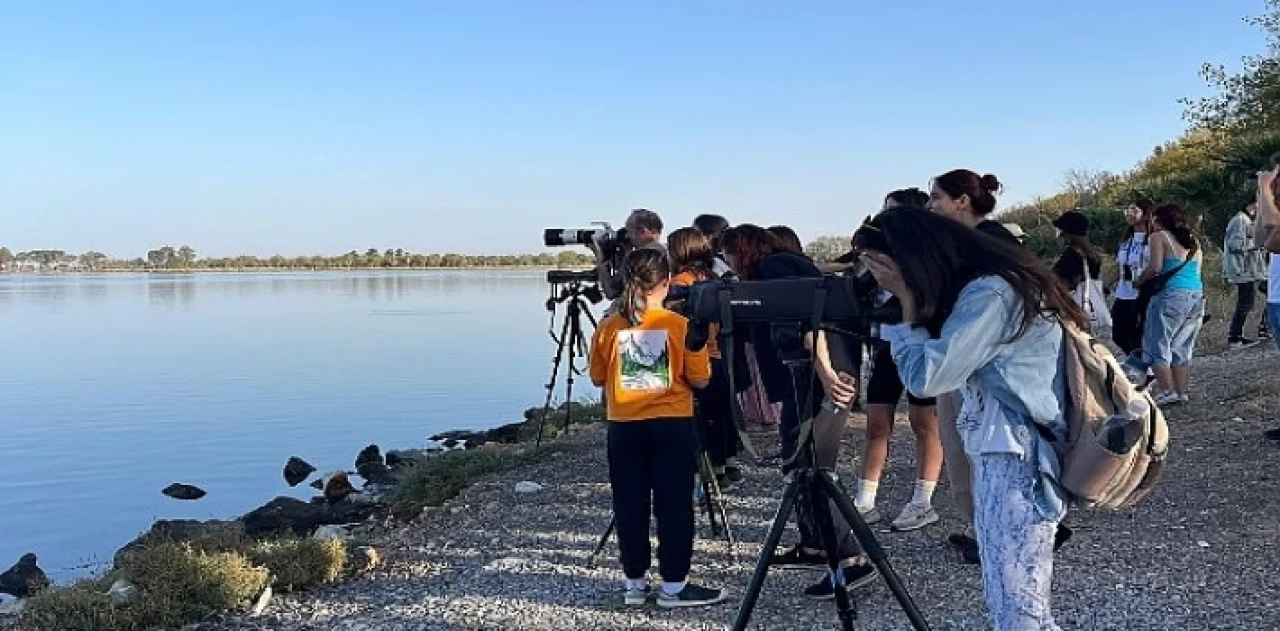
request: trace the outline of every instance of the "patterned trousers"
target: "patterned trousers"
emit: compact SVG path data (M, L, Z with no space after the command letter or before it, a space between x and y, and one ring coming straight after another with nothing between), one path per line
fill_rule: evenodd
M975 527L980 551L984 595L995 631L1058 631L1051 609L1051 593L1054 539L1057 523L1040 518L1033 502L1033 489L1037 477L1035 463L1012 454L987 454L972 459Z

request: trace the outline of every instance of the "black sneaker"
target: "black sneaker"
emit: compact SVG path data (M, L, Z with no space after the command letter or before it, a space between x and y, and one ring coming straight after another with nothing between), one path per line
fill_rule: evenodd
M1055 533L1054 550L1055 552L1062 548L1073 536L1073 530L1059 522Z
M1264 437L1269 440L1276 441L1280 441L1280 428L1269 430L1263 433Z
M1258 337L1260 341L1269 341L1273 338L1268 330L1259 330Z
M660 589L657 599L658 606L664 608L683 608L714 605L725 601L727 597L725 590L708 588L691 583L687 583L683 589L676 594L669 594Z
M1258 345L1257 341L1242 337L1240 338L1234 338L1229 341L1229 347L1232 349L1244 349L1251 348Z
M797 544L790 549L783 552L775 552L770 559L770 565L774 567L796 569L815 569L824 570L828 568L825 554L819 553L810 553Z
M860 589L869 585L876 579L878 572L874 565L867 563L841 568L846 590ZM834 598L834 588L831 582L831 577L829 573L822 580L804 590L804 594L811 599L820 600L829 600Z
M958 533L948 536L948 543L957 548L961 553L963 562L967 564L980 564L980 559L978 542L972 537L965 534Z

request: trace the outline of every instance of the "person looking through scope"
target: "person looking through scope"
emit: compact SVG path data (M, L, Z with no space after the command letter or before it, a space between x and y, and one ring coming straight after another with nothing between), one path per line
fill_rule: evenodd
M876 523L883 519L876 507L876 497L882 473L887 461L897 406L905 390L887 343L873 344L871 371L866 391L866 441L854 504L868 523ZM932 505L932 497L941 473L943 456L935 397L918 397L907 391L908 419L916 441L916 480L911 498L891 524L894 531L909 531L923 528L938 521L939 517ZM921 208L929 196L917 188L891 192L885 199L883 210L906 206ZM881 306L899 302L897 298L882 288L877 300Z
M727 368L719 348L716 330L712 330L707 345L712 371L710 386L697 392L698 412L697 418L702 433L704 446L708 453L718 483L722 489L742 480L742 474L736 460L738 453L738 436L734 424ZM682 228L670 234L667 241L667 247L674 274L671 283L673 287L688 287L698 282L713 280L719 277L714 271L716 259L708 238L695 228Z
M723 277L732 270L721 254L721 236L730 226L729 222L723 216L711 214L701 214L694 219L692 227L698 230L707 238L716 263L712 270L717 277Z
M687 319L662 307L669 290L671 266L665 253L647 247L627 254L621 270L624 284L617 312L604 318L592 339L589 370L592 383L605 389L608 424L607 455L620 558L624 573L624 604L642 607L652 593L647 577L651 562L649 523L651 511L657 522L659 569L663 582L656 601L664 609L714 604L725 600L725 591L688 582L695 532L693 505L697 451L693 423L695 389L705 388L711 380L711 367L706 348L695 352L686 350Z
M634 249L653 249L666 253L662 240L663 221L658 214L646 209L636 209L631 212L618 236L622 243L623 255ZM624 283L620 270L613 268L621 261L611 261L596 239L592 239L587 246L595 256L598 281L606 298L614 301L606 311L611 313L618 308L617 300L623 291Z
M850 406L857 392L853 377L857 373L847 344L838 336L805 334L805 345L812 350L819 380L814 384L807 371L793 376L773 341L771 328L768 324L751 327L750 338L755 348L763 384L770 401L781 403L780 433L784 474L794 470L795 463L807 461L810 455L797 453L800 426L805 419L799 417L803 400L808 397L807 409L819 410L812 427L816 466L833 470L838 459L841 435L848 422ZM822 277L821 272L809 259L786 250L772 233L759 226L744 224L725 231L722 244L729 264L740 277L748 281ZM827 568L827 558L812 506L802 501L796 508L801 540L789 550L769 552L771 566L823 570ZM876 579L877 571L860 548L848 524L832 503L828 502L845 584L848 589L866 586ZM803 591L816 600L834 598L835 590L829 575ZM822 405L827 398L831 405Z
M927 208L935 213L1010 244L1021 245L1017 238L999 222L987 218L995 209L1001 184L996 176L989 174L981 176L969 169L956 169L938 176L931 182ZM952 497L966 524L966 532L950 534L948 541L960 551L965 562L975 563L979 562L978 544L970 532L973 526L973 500L970 488L970 473L956 425L961 401L960 392L948 392L937 397L937 409L941 438Z
M1046 265L1022 248L1007 244L921 209L897 208L882 212L860 231L866 264L881 286L902 302L903 323L881 327L906 388L920 398L960 390L963 401L957 428L973 471L974 518L981 557L983 591L995 629L1058 629L1051 611L1052 556L1057 525L1066 513L1066 494L1058 481L1060 467L1054 447L1043 434L1065 441L1065 388L1060 369L1064 325L1084 327L1084 313Z

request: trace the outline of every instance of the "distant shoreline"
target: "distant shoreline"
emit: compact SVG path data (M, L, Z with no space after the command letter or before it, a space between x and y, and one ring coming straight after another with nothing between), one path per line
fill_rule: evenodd
M280 267L206 268L172 269L146 269L112 268L92 270L1 270L0 276L77 276L107 274L155 274L159 275L212 274L266 272L278 273L301 272L345 273L357 272L468 271L545 271L562 269L576 271L593 269L586 266L552 266L463 266L443 267L330 267L326 268Z

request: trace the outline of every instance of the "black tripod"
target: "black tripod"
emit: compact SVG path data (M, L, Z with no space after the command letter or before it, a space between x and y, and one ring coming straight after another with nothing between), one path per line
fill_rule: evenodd
M699 482L701 486L701 503L712 533L714 537L724 536L732 558L736 558L734 551L736 542L729 523L725 504L719 483L715 475L709 454L705 449L697 420L692 423L692 430L694 434L697 457ZM598 564L600 556L616 528L616 514L612 518L587 561L587 566L593 568Z
M817 378L813 360L802 348L798 330L775 327L775 345L790 356L785 358L791 374L793 389L797 394L793 404L801 423L793 452L787 464L795 464L786 477L787 483L748 587L731 628L735 631L745 631L752 615L768 572L771 558L779 544L788 520L800 501L808 502L828 563L829 580L832 584L838 617L844 631L854 631L857 609L846 587L840 556L838 538L830 509L832 502L849 526L853 535L874 565L915 629L919 631L927 631L929 627L889 561L888 557L840 484L833 470L819 467L813 429L811 386ZM816 335L821 328L821 317L824 311L825 289L819 288L815 296L816 305L810 330ZM790 333L788 341L778 341L778 330Z
M551 327L548 333L557 344L557 350L553 362L550 378L546 385L547 393L538 428L536 446L540 446L551 407L554 390L566 349L568 349L568 368L566 372L565 415L564 425L566 432L571 423L573 404L572 396L575 377L583 374L576 363L579 358L586 359L588 352L588 340L582 324L584 316L593 329L598 325L587 301L594 303L601 301L600 290L591 283L595 273L548 272L548 281L551 285L551 294L546 303L547 310L551 312ZM566 312L559 336L555 332L555 311L558 304L567 304ZM582 274L591 274L590 278Z

